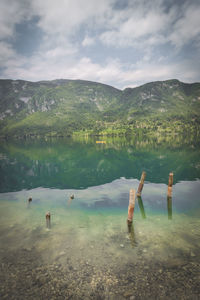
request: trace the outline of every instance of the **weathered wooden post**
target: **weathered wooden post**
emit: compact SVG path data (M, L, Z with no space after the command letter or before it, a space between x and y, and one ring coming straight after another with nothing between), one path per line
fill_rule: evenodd
M28 198L27 207L29 209L31 207L32 197L30 197Z
M69 206L74 198L74 194L72 194L69 199L68 202L68 204Z
M51 226L51 221L50 223L51 216L50 212L47 212L46 215L46 224L47 228L50 228Z
M129 198L128 214L128 216L127 223L130 224L132 223L133 216L134 212L135 202L135 191L134 189L130 189Z
M171 221L172 217L172 197L169 197L168 195L167 199L167 203L168 213L168 219L170 219Z
M171 173L173 172L169 173L169 178L168 187L168 191L167 195L168 197L172 197L172 192L173 178L173 173Z
M145 220L146 216L143 204L142 198L139 196L137 196L137 198L140 210L142 217L143 218L144 218Z
M146 172L143 171L141 177L137 192L137 196L141 196L142 191L144 183L145 178L146 176Z
M131 244L132 247L134 248L136 246L135 233L134 228L134 224L132 223L130 224L128 224L128 231Z

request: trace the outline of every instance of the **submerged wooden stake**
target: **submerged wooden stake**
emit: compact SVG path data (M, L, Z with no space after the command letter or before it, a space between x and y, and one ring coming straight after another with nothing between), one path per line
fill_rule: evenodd
M167 195L168 197L172 197L172 192L173 178L173 173L171 173L173 172L169 173L169 178L168 187L168 191Z
M131 244L133 248L137 245L135 237L134 226L134 224L132 223L128 223L128 229L129 237Z
M146 176L146 172L143 171L141 177L137 192L137 196L141 196L142 191L144 183L145 178Z
M68 204L69 206L74 198L74 194L72 194L69 199L68 202Z
M129 195L129 201L128 212L128 216L127 223L130 224L132 223L133 216L134 212L135 202L135 190L133 189L131 189Z
M139 196L137 196L137 198L140 210L142 217L143 218L145 219L146 217L145 210L143 204L142 198Z
M50 212L47 212L46 215L46 224L47 228L50 228L51 226L50 220L51 216Z
M167 201L168 215L168 219L171 220L172 218L172 197L167 196L169 197L167 197Z

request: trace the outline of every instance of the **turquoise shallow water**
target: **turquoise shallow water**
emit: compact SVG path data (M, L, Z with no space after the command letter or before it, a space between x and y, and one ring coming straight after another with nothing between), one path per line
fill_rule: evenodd
M0 196L1 202L1 228L13 229L13 247L20 247L24 244L29 246L37 244L40 250L41 244L49 250L49 242L54 242L57 248L58 255L62 250L64 239L68 245L68 238L72 239L75 238L77 249L80 249L82 244L85 248L92 241L96 243L104 243L114 248L113 251L121 251L121 247L126 249L132 257L133 244L137 247L142 249L146 247L151 251L155 250L155 240L156 242L156 248L160 249L159 259L166 259L168 255L167 249L173 249L174 255L178 255L180 250L187 253L194 252L198 255L198 248L200 245L196 237L200 235L199 227L200 223L199 218L199 208L198 204L199 200L200 181L177 183L173 188L173 194L171 208L169 207L166 194L167 189L167 185L161 184L153 184L146 182L143 191L142 197L139 201L136 198L136 203L133 220L134 232L134 241L132 241L126 224L129 193L130 188L137 188L139 181L134 179L127 179L123 178L107 184L80 190L63 190L40 188L26 191L3 193ZM18 235L16 245L15 242L14 233L17 227L19 231L21 227L27 234L26 240L22 235L20 241ZM28 234L36 231L40 232L45 238L32 239L31 234L29 239ZM51 214L51 229L47 228L45 215L49 210ZM71 193L75 195L74 199L70 200ZM32 197L32 203L28 202L29 197ZM73 251L71 255L77 255ZM124 252L120 252L122 256L124 256Z
M82 279L83 290L85 294L79 295L77 291L73 293L73 288L68 288L64 293L70 293L74 299L82 298L93 299L97 298L98 285L103 284L103 299L114 297L114 287L119 286L119 274L130 275L127 266L141 262L137 267L144 278L148 269L158 267L158 274L163 274L163 266L182 267L189 264L189 268L199 266L200 258L200 196L200 184L199 175L200 163L198 146L191 148L178 146L173 149L162 146L137 147L129 142L120 144L112 142L98 148L94 141L87 143L70 141L34 143L28 142L23 145L18 143L12 144L7 143L2 146L1 153L1 172L0 221L1 235L0 258L5 267L11 260L12 255L16 255L16 260L20 261L21 250L33 256L39 260L37 267L30 267L35 270L42 265L49 266L50 270L46 270L44 274L50 274L56 270L67 267L73 272L80 272L79 277L83 276L82 271L87 269L88 278L87 283ZM137 198L132 226L128 227L126 222L130 188L137 189L141 173L144 169L147 173L141 199ZM130 290L127 277L121 286L122 292L117 291L118 299L138 295L133 286ZM167 199L167 191L168 175L170 171L174 171L174 180L172 200ZM7 289L11 289L17 300L20 288L12 289L6 283L2 293L9 296ZM20 265L14 267L19 270L24 264L31 265L25 254ZM45 214L49 211L51 215L50 224L46 224ZM193 286L191 292L194 297L198 294ZM75 278L71 275L69 280L73 286ZM126 296L127 287L131 295ZM132 268L133 276L138 273ZM69 199L74 193L74 200ZM33 201L27 202L31 196ZM16 279L20 271L16 271ZM3 281L7 282L3 275ZM61 176L62 180L58 181Z

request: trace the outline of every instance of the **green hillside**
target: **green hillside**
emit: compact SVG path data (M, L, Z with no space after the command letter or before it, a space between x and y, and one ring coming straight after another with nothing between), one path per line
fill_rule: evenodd
M136 88L128 88L122 91L107 85L93 82L78 80L59 80L35 82L31 82L19 80L0 80L0 137L48 136L95 135L114 135L145 134L152 135L190 132L190 134L198 134L200 126L200 83L188 84L183 83L176 80L171 80L160 82L152 82Z

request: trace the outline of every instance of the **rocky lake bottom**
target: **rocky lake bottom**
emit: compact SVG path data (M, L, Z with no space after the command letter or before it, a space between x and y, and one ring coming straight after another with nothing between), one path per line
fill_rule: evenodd
M199 250L200 232L199 227L200 223L198 219L184 215L174 216L174 220L169 220L162 215L153 215L144 220L136 212L133 226L127 227L125 215L119 212L112 215L108 213L85 213L72 210L64 221L62 217L52 216L51 228L46 228L45 221L38 224L38 220L30 219L31 212L29 208L27 223L13 222L9 218L0 231L0 295L1 299L120 299L199 299L200 291L200 254ZM14 209L18 213L15 205Z

